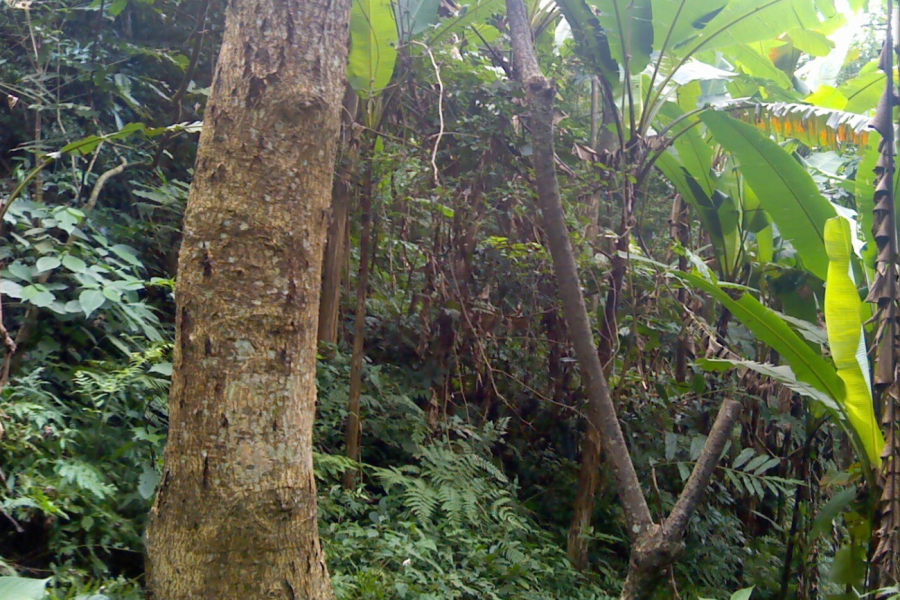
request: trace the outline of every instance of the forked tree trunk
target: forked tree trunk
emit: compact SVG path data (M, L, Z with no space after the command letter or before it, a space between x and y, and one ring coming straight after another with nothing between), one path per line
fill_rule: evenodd
M732 400L724 400L693 470L671 512L661 524L654 523L625 441L595 345L566 224L556 177L553 125L553 100L556 88L542 75L536 56L526 9L522 0L506 0L516 75L524 86L530 114L534 169L538 199L568 332L586 385L589 427L603 444L607 461L613 472L632 545L628 573L621 595L622 600L645 600L651 596L667 567L676 560L683 546L683 539L690 517L700 502L741 410L741 404Z
M316 331L322 259L344 83L350 0L235 0L228 5L226 26L187 207L178 271L176 340L165 469L148 530L148 585L155 600L332 599L333 595L318 536L311 439L315 408Z

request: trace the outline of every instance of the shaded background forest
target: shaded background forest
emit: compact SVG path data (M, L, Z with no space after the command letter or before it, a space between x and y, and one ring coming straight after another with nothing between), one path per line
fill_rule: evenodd
M351 70L340 153L320 324L319 407L315 438L321 535L339 598L600 598L616 592L626 571L628 542L613 480L602 466L590 486L579 473L585 450L585 396L560 309L533 191L529 127L520 87L512 79L502 2L429 2L357 3L372 22L395 30L390 70L368 58ZM853 216L870 230L877 142L865 127L886 83L876 64L886 19L883 7L839 6L817 1L810 21L774 30L700 49L657 98L648 75L604 95L573 3L528 3L542 68L557 84L557 166L586 296L614 399L654 516L668 512L692 467L723 397L746 401L741 421L661 595L721 598L749 586L759 598L850 596L869 585L876 495L866 486L867 453L852 443L861 426L826 417L842 409L779 368L791 361L723 305L719 280L750 287L831 365L823 316L823 270L814 260L815 246L785 231L764 194L787 206L781 191L761 189L768 176L732 138L751 129L801 170L833 213ZM173 283L182 215L225 11L218 0L7 0L0 8L0 194L0 275L5 349L0 377L0 553L6 573L52 578L59 598L96 593L118 598L139 598L143 567L143 526L160 475L174 319ZM362 407L361 466L346 457L345 422L354 395ZM630 111L645 125L640 150L616 144L613 114L625 121ZM588 506L585 555L566 554L574 506ZM758 9L759 2L722 1L695 11L698 32L722 10ZM874 265L874 242L859 237L857 275ZM693 111L713 104L736 118L699 122ZM672 273L692 270L706 278L693 287ZM662 38L656 30L647 35L646 65ZM369 58L387 50L370 47L356 50ZM647 102L625 101L625 87ZM373 18L386 6L391 20Z

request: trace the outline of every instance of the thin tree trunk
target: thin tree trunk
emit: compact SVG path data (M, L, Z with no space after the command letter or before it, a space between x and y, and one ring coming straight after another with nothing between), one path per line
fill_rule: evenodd
M680 194L676 194L673 202L670 220L670 233L672 240L676 241L685 248L689 248L690 238L690 227L688 206ZM676 349L675 372L675 381L682 384L687 378L687 365L690 352L690 332L687 327L687 318L678 338ZM688 298L687 290L681 286L676 292L679 305L684 306ZM688 271L688 258L679 254L678 261L678 269L683 272Z
M643 600L651 596L667 567L675 561L683 547L683 539L690 517L700 502L741 411L741 404L727 398L723 402L693 471L669 515L661 525L654 523L625 441L595 345L566 224L556 178L553 133L553 100L556 90L543 75L537 61L526 9L522 0L506 0L516 75L524 86L530 111L533 158L538 199L568 331L587 388L589 429L593 429L606 450L604 455L613 472L632 545L629 570L621 596L625 600Z
M596 426L589 426L584 437L576 496L573 506L573 516L567 538L567 556L576 568L583 570L588 567L589 540L587 534L590 527L594 508L596 491L600 480L598 470L601 463L602 443ZM616 109L601 101L601 82L595 75L591 82L591 123L590 142L592 148L606 158L610 157L616 148L615 137L608 127L613 120L610 111ZM599 236L599 213L602 194L595 190L587 199L590 222L585 234L589 243L596 243ZM613 324L617 308L619 292L612 292L617 286L620 291L624 272L624 260L620 269L613 271L611 290L604 313L605 322L609 322L608 311L612 311ZM602 363L608 369L612 345L601 345L600 354ZM597 410L589 405L586 414L589 423L598 423L602 416ZM597 296L594 296L591 310L595 313L597 306ZM600 121L602 107L602 128Z
M507 9L517 76L525 88L532 119L531 126L534 168L538 199L568 331L587 389L589 429L596 429L607 450L605 454L614 472L630 533L636 536L649 531L653 523L621 429L595 345L589 317L585 305L574 255L569 238L557 183L553 143L553 98L556 90L541 72L536 58L523 0L507 0Z
M602 455L602 440L600 434L600 424L603 416L596 403L589 402L586 408L587 426L582 443L581 461L576 495L573 505L573 516L567 538L567 557L578 570L585 570L589 565L589 542L588 531L591 526L596 492L600 479L600 467Z
M185 221L178 271L175 359L170 401L170 426L164 472L147 533L149 590L156 600L332 599L333 594L317 532L316 495L312 461L312 428L315 412L316 327L324 240L339 127L339 112L347 50L349 0L236 0L228 5L224 38L205 119Z
M342 140L343 160L339 162L333 183L332 198L332 213L327 234L323 265L322 292L318 320L318 342L328 344L336 344L338 340L338 332L344 262L345 239L347 235L349 210L358 162L358 155L352 129L357 111L358 97L348 85L344 99L342 117Z
M604 319L600 330L599 353L601 364L608 368L612 363L613 356L618 342L618 333L617 314L627 267L627 259L621 255L628 251L630 240L630 233L633 226L634 189L631 183L627 180L622 183L623 187L621 192L622 206L622 214L613 255L611 259L612 267L609 279L610 285L604 310Z
M368 153L365 184L360 196L361 223L360 234L360 252L356 296L355 318L349 388L348 415L345 431L345 440L347 457L355 461L360 461L361 411L360 400L362 388L362 376L366 310L366 301L369 275L371 247L373 175L372 170L372 154L373 144ZM343 486L348 489L352 489L356 486L357 469L347 469L343 475Z

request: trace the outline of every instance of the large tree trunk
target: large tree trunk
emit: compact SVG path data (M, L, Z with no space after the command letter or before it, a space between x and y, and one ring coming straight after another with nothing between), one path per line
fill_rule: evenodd
M178 272L175 366L170 397L170 429L165 470L148 529L148 583L153 599L330 599L333 595L318 536L311 439L315 408L316 336L323 242L327 223L347 47L349 0L236 0L229 4L224 38L202 136L186 216Z

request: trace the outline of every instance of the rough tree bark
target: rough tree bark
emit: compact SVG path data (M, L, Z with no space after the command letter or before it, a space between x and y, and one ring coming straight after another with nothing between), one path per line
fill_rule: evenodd
M556 177L553 132L553 103L555 88L544 76L537 61L526 9L522 0L505 0L516 75L524 87L530 114L534 169L538 200L568 332L586 385L589 428L605 448L604 456L614 475L632 545L628 572L621 596L622 600L644 600L651 596L666 568L676 560L683 547L683 539L690 517L700 502L741 411L741 404L729 399L724 400L694 469L668 517L660 525L653 521L625 441L598 354L567 229Z
M340 101L344 86L350 0L235 0L228 5L226 26L187 207L178 272L176 345L170 403L170 430L164 472L147 535L149 589L155 600L235 599L331 599L333 594L318 537L311 440L315 406L316 336L322 254L338 134Z
M900 57L900 47L894 33L900 30L900 15L894 11L893 2L889 0L887 4L888 12L888 25L880 59L880 68L887 74L885 90L870 126L881 134L880 155L875 171L876 177L873 212L873 235L877 248L874 278L866 301L876 304L874 320L877 324L874 383L883 403L882 422L885 444L882 453L881 483L882 491L876 526L876 548L873 558L884 586L895 585L900 579L900 332L898 328L900 289L897 272L898 264L898 245L894 182L896 169L893 109L897 104L893 77L895 55Z

